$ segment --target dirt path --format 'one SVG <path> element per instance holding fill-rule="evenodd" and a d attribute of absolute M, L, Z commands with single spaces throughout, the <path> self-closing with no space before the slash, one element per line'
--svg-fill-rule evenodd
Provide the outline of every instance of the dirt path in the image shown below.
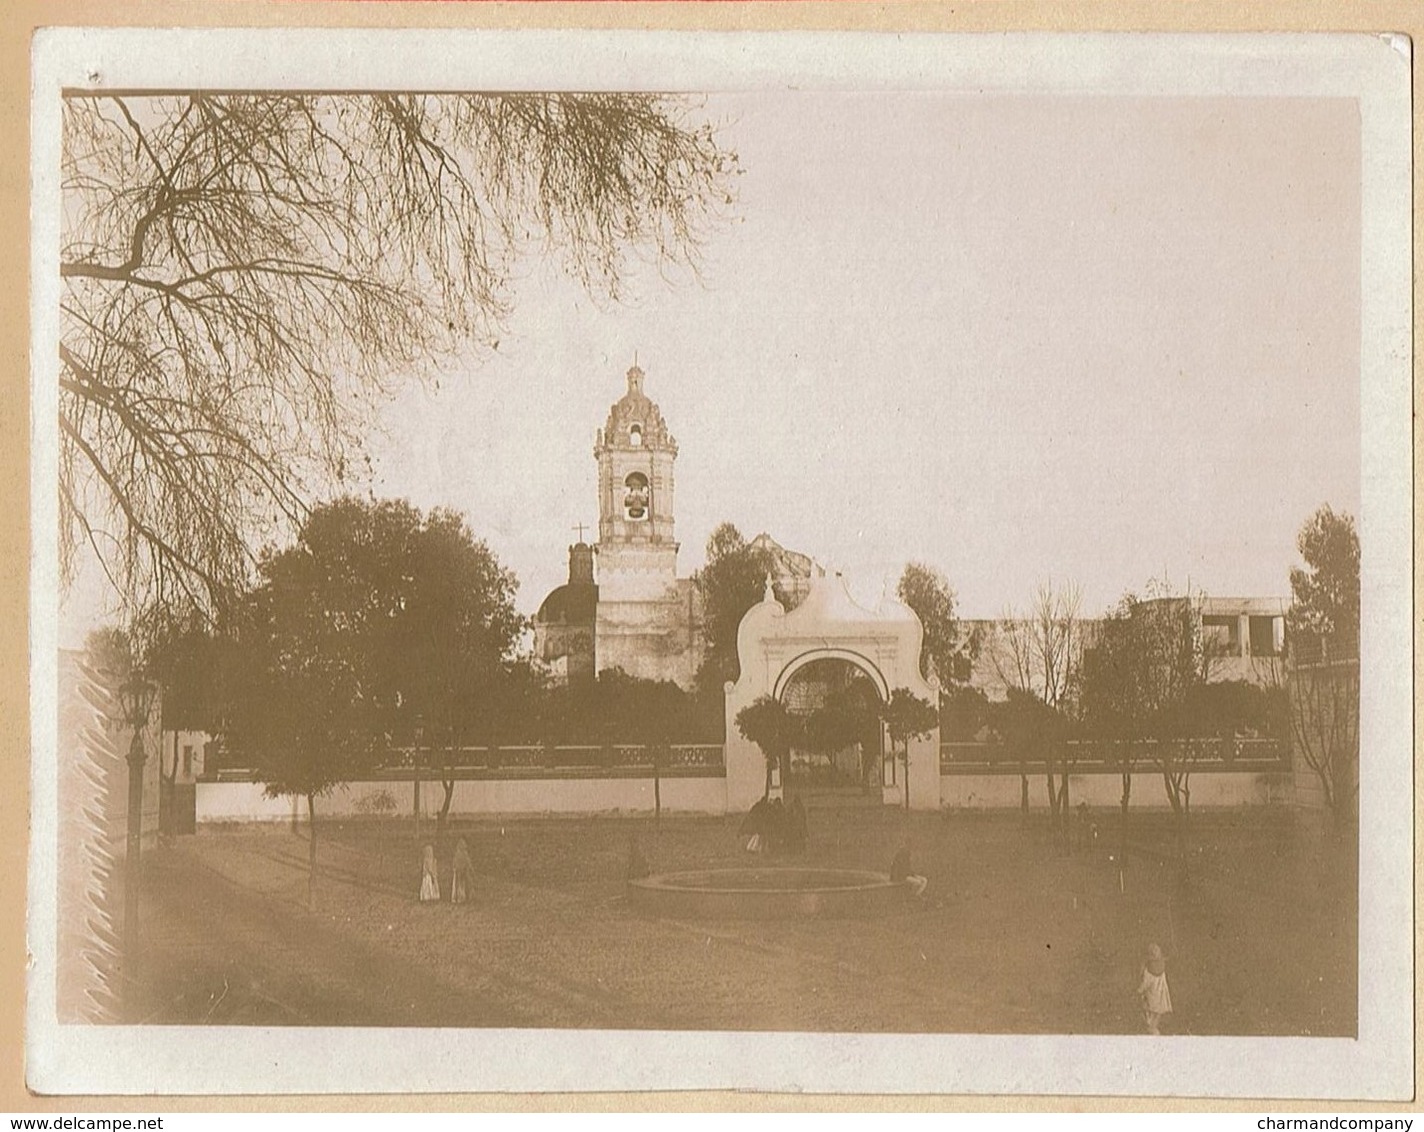
<path fill-rule="evenodd" d="M 638 837 L 656 869 L 744 864 L 732 826 L 715 820 L 597 820 L 463 824 L 479 873 L 471 905 L 417 904 L 419 851 L 411 829 L 396 823 L 352 823 L 324 835 L 315 907 L 307 908 L 306 840 L 283 828 L 201 833 L 150 855 L 144 910 L 151 959 L 138 1016 L 153 1022 L 936 1032 L 1134 1032 L 1138 1022 L 1132 991 L 1146 940 L 1160 940 L 1169 951 L 1178 1029 L 1199 1033 L 1348 1033 L 1354 1028 L 1353 917 L 1339 896 L 1348 878 L 1327 878 L 1284 837 L 1248 826 L 1207 830 L 1190 885 L 1179 890 L 1163 860 L 1136 860 L 1123 893 L 1107 855 L 1062 856 L 1013 821 L 956 821 L 931 815 L 914 822 L 916 857 L 933 880 L 924 907 L 878 920 L 702 923 L 643 918 L 627 908 L 621 879 L 630 837 Z M 812 863 L 869 868 L 890 854 L 905 819 L 877 811 L 820 816 Z"/>

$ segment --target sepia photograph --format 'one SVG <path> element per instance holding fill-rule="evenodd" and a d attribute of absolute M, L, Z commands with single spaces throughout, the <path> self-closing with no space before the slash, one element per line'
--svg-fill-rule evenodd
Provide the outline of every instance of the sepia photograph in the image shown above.
<path fill-rule="evenodd" d="M 35 45 L 33 730 L 28 1081 L 39 1092 L 252 1092 L 715 1088 L 1398 1098 L 1413 1094 L 1409 41 L 1389 36 L 977 36 L 109 31 L 51 29 Z"/>

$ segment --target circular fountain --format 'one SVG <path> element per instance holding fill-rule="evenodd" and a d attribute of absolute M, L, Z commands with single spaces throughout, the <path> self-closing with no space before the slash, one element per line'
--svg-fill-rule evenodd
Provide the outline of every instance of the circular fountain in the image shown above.
<path fill-rule="evenodd" d="M 660 874 L 629 882 L 629 903 L 639 911 L 677 918 L 776 919 L 806 917 L 848 917 L 889 913 L 905 907 L 907 891 L 903 884 L 892 882 L 886 874 L 852 869 L 772 867 L 701 870 Z"/>

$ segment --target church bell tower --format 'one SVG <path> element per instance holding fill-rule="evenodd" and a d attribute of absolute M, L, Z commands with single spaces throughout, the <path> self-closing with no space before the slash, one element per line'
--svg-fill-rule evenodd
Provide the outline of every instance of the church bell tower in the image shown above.
<path fill-rule="evenodd" d="M 595 548 L 601 600 L 611 601 L 656 600 L 675 582 L 678 545 L 674 539 L 674 465 L 678 450 L 657 406 L 643 391 L 645 373 L 636 363 L 626 372 L 627 391 L 611 408 L 604 429 L 597 431 L 594 454 L 598 464 L 599 500 L 599 536 Z"/>

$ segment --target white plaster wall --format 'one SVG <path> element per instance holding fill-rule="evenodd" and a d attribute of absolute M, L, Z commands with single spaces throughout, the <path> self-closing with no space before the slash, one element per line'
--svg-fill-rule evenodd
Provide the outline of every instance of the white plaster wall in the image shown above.
<path fill-rule="evenodd" d="M 1194 809 L 1287 803 L 1290 799 L 1290 777 L 1285 774 L 1197 774 L 1190 780 L 1191 804 Z M 1011 775 L 945 775 L 940 778 L 940 793 L 943 807 L 975 809 L 1018 808 L 1021 798 L 1019 777 Z M 1121 797 L 1121 778 L 1115 775 L 1069 775 L 1070 806 L 1085 802 L 1091 809 L 1117 808 Z M 1169 803 L 1160 773 L 1140 772 L 1133 775 L 1130 805 L 1133 809 L 1169 808 Z M 1037 810 L 1048 807 L 1043 774 L 1029 776 L 1030 805 Z"/>
<path fill-rule="evenodd" d="M 575 779 L 464 780 L 457 781 L 450 811 L 453 815 L 647 813 L 654 812 L 654 784 L 652 779 L 579 778 Z M 261 783 L 199 783 L 197 787 L 197 818 L 198 822 L 306 820 L 305 799 L 265 798 Z M 415 785 L 413 780 L 352 783 L 317 801 L 318 817 L 410 816 L 414 813 Z M 661 780 L 661 799 L 664 812 L 718 814 L 727 812 L 727 791 L 722 777 L 706 778 L 670 778 Z M 420 798 L 422 815 L 433 817 L 439 810 L 444 793 L 439 781 L 421 781 Z"/>
<path fill-rule="evenodd" d="M 257 783 L 217 783 L 199 782 L 196 787 L 196 819 L 198 823 L 220 821 L 267 821 L 290 820 L 298 814 L 305 819 L 305 804 L 303 799 L 292 797 L 269 798 L 265 796 L 263 784 Z M 325 807 L 318 801 L 318 815 L 326 812 Z"/>
<path fill-rule="evenodd" d="M 910 809 L 939 809 L 943 803 L 939 770 L 939 756 L 940 742 L 938 729 L 926 736 L 910 740 L 908 747 L 908 772 L 907 777 Z M 889 742 L 888 736 L 885 741 L 888 748 Z"/>
<path fill-rule="evenodd" d="M 735 722 L 735 713 L 752 701 L 743 697 L 734 699 L 729 689 L 727 696 L 727 723 L 724 753 L 726 771 L 725 788 L 727 809 L 731 812 L 744 812 L 764 796 L 766 777 L 766 759 L 758 746 L 743 737 Z"/>

